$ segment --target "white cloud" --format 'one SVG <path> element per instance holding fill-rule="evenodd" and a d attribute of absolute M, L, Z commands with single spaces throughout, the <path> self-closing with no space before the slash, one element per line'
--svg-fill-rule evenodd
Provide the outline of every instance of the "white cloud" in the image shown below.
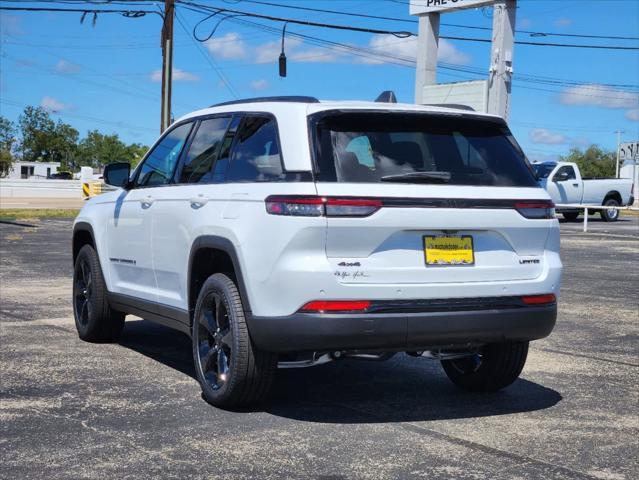
<path fill-rule="evenodd" d="M 563 18 L 559 18 L 554 21 L 554 26 L 557 27 L 561 27 L 570 26 L 573 22 L 573 20 L 568 18 L 562 17 Z"/>
<path fill-rule="evenodd" d="M 628 110 L 626 113 L 626 117 L 628 120 L 635 121 L 639 122 L 639 109 L 631 109 L 633 110 Z"/>
<path fill-rule="evenodd" d="M 533 143 L 540 144 L 555 145 L 564 144 L 568 142 L 568 138 L 561 134 L 553 132 L 547 129 L 541 128 L 531 130 L 530 135 L 531 140 Z"/>
<path fill-rule="evenodd" d="M 624 109 L 628 110 L 625 117 L 631 120 L 638 115 L 636 112 L 639 108 L 639 93 L 630 92 L 597 84 L 587 84 L 568 88 L 562 92 L 559 98 L 560 103 L 567 105 L 590 106 L 612 109 Z"/>
<path fill-rule="evenodd" d="M 55 67 L 55 71 L 59 73 L 70 74 L 79 72 L 81 69 L 81 67 L 66 60 L 62 59 L 57 62 Z"/>
<path fill-rule="evenodd" d="M 329 50 L 324 48 L 314 47 L 304 49 L 302 41 L 296 38 L 287 38 L 285 42 L 285 53 L 290 60 L 301 62 L 326 63 L 340 62 L 352 62 L 370 64 L 382 64 L 388 62 L 397 61 L 395 57 L 399 57 L 409 62 L 414 62 L 416 57 L 417 42 L 416 38 L 410 38 L 399 39 L 395 37 L 386 35 L 373 35 L 367 47 L 373 53 L 369 56 L 354 55 L 350 49 L 337 46 Z M 471 57 L 444 39 L 440 39 L 438 58 L 442 62 L 462 65 L 470 63 Z M 255 63 L 273 63 L 277 61 L 281 52 L 281 43 L 279 40 L 265 43 L 254 48 L 251 57 Z"/>
<path fill-rule="evenodd" d="M 239 33 L 234 32 L 230 32 L 222 36 L 212 38 L 204 43 L 209 52 L 215 56 L 224 59 L 239 59 L 247 57 L 248 50 L 246 44 Z"/>
<path fill-rule="evenodd" d="M 257 91 L 266 89 L 269 85 L 268 81 L 264 79 L 256 79 L 258 80 L 253 80 L 250 85 L 252 89 Z"/>
<path fill-rule="evenodd" d="M 325 63 L 337 62 L 343 56 L 341 52 L 318 47 L 308 48 L 303 48 L 303 42 L 296 38 L 287 38 L 285 41 L 285 46 L 284 50 L 286 55 L 289 60 L 300 62 Z M 254 50 L 253 59 L 254 63 L 261 64 L 277 62 L 281 52 L 281 41 L 278 40 L 265 43 L 257 46 Z"/>
<path fill-rule="evenodd" d="M 276 41 L 272 41 L 257 46 L 254 53 L 253 58 L 254 63 L 260 64 L 265 63 L 269 63 L 277 61 L 278 57 L 281 52 L 281 43 Z M 289 45 L 289 50 L 293 48 L 293 47 Z"/>
<path fill-rule="evenodd" d="M 411 37 L 400 39 L 387 35 L 374 35 L 369 42 L 369 48 L 377 53 L 405 59 L 411 61 L 416 60 L 417 42 L 417 38 Z M 459 50 L 452 44 L 444 39 L 439 39 L 438 60 L 442 62 L 463 65 L 470 63 L 471 57 L 465 53 Z M 359 60 L 363 63 L 378 64 L 395 60 L 389 57 L 386 61 L 383 56 L 371 58 L 363 58 Z"/>
<path fill-rule="evenodd" d="M 252 56 L 254 63 L 260 64 L 267 63 L 272 63 L 277 61 L 281 52 L 281 40 L 268 42 L 260 45 L 254 48 L 254 53 Z M 296 38 L 287 38 L 285 41 L 285 52 L 287 57 L 293 54 L 302 42 Z"/>
<path fill-rule="evenodd" d="M 517 27 L 524 29 L 530 28 L 532 26 L 532 22 L 529 18 L 525 17 L 524 18 L 518 19 L 517 22 Z"/>
<path fill-rule="evenodd" d="M 323 48 L 317 47 L 294 52 L 290 57 L 292 60 L 300 62 L 326 63 L 330 63 L 338 61 L 342 55 L 338 52 L 333 52 Z"/>
<path fill-rule="evenodd" d="M 57 112 L 70 109 L 72 105 L 64 103 L 52 97 L 46 96 L 40 101 L 40 106 L 49 111 L 53 112 Z"/>
<path fill-rule="evenodd" d="M 590 145 L 593 143 L 589 138 L 585 137 L 574 137 L 570 139 L 570 144 L 573 146 L 581 147 L 585 147 Z"/>
<path fill-rule="evenodd" d="M 449 42 L 444 39 L 440 39 L 439 45 L 438 60 L 443 62 L 450 63 L 458 65 L 464 65 L 469 64 L 471 60 L 470 56 L 465 53 L 460 51 Z"/>
<path fill-rule="evenodd" d="M 4 12 L 0 17 L 0 31 L 6 34 L 11 35 L 22 35 L 25 33 L 21 27 L 21 17 Z"/>
<path fill-rule="evenodd" d="M 173 81 L 180 82 L 178 81 L 192 82 L 199 81 L 200 77 L 195 74 L 176 68 L 174 68 L 172 77 Z M 162 78 L 162 71 L 159 69 L 152 72 L 150 76 L 152 82 L 161 82 Z"/>

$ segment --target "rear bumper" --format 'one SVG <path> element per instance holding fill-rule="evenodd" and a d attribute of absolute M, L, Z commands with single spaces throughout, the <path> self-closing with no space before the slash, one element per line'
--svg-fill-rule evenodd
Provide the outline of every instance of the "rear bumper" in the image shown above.
<path fill-rule="evenodd" d="M 540 306 L 498 309 L 416 313 L 349 314 L 298 313 L 284 317 L 268 317 L 248 316 L 249 328 L 252 339 L 260 349 L 272 352 L 291 352 L 345 350 L 424 350 L 432 348 L 471 345 L 507 341 L 530 341 L 548 336 L 554 327 L 557 314 L 557 304 Z"/>

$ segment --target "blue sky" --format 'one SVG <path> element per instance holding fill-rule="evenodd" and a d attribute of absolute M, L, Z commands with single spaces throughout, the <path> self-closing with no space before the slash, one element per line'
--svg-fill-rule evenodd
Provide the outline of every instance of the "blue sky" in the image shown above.
<path fill-rule="evenodd" d="M 159 108 L 161 55 L 159 45 L 160 18 L 155 14 L 132 20 L 118 15 L 99 15 L 93 27 L 91 14 L 80 24 L 80 14 L 59 13 L 1 12 L 1 114 L 15 121 L 25 105 L 41 105 L 85 134 L 90 129 L 117 133 L 128 142 L 152 143 L 159 133 Z M 406 59 L 414 59 L 415 40 L 290 25 L 287 30 L 341 43 L 374 50 L 372 55 L 353 55 L 342 48 L 328 49 L 287 37 L 288 78 L 279 79 L 277 69 L 280 35 L 231 20 L 222 23 L 210 42 L 203 44 L 194 41 L 190 32 L 203 15 L 179 7 L 175 30 L 173 109 L 175 118 L 191 110 L 233 98 L 269 95 L 304 94 L 326 99 L 373 99 L 383 90 L 394 89 L 400 101 L 413 102 L 414 69 L 409 62 L 385 63 L 374 52 L 381 52 Z M 567 152 L 571 146 L 582 146 L 594 143 L 613 149 L 616 143 L 615 130 L 624 130 L 623 140 L 639 140 L 639 51 L 614 51 L 516 45 L 514 56 L 515 74 L 584 82 L 576 87 L 518 81 L 514 82 L 510 123 L 516 137 L 532 159 L 548 159 Z M 639 37 L 639 0 L 519 0 L 516 23 L 519 30 Z M 201 1 L 212 5 L 274 15 L 384 29 L 417 31 L 413 24 L 298 11 L 237 1 Z M 411 19 L 405 0 L 354 0 L 312 1 L 270 0 L 276 3 Z M 440 60 L 450 67 L 488 71 L 490 44 L 450 41 L 441 44 Z M 442 23 L 491 27 L 490 9 L 476 9 L 443 15 Z M 536 37 L 518 32 L 518 40 L 639 46 L 639 41 Z M 442 25 L 441 35 L 489 38 L 490 32 Z M 439 68 L 439 82 L 479 79 L 479 75 Z M 214 22 L 207 21 L 197 31 L 202 35 L 209 33 Z M 601 86 L 605 84 L 629 85 L 635 88 Z M 280 29 L 282 24 L 259 21 Z M 150 1 L 143 9 L 155 9 Z"/>

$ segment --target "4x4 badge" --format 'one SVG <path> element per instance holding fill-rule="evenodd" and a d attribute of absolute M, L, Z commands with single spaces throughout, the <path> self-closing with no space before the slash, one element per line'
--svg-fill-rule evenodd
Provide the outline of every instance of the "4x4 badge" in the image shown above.
<path fill-rule="evenodd" d="M 340 262 L 338 265 L 338 266 L 343 267 L 360 267 L 362 263 L 358 262 Z"/>

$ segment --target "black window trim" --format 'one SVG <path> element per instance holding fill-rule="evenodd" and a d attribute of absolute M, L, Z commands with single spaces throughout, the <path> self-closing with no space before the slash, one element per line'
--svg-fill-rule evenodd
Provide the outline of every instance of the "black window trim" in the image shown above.
<path fill-rule="evenodd" d="M 214 118 L 227 117 L 231 118 L 224 137 L 233 134 L 233 140 L 229 152 L 229 168 L 237 140 L 237 132 L 242 128 L 244 120 L 248 116 L 260 116 L 269 118 L 274 122 L 276 133 L 276 138 L 280 155 L 280 160 L 283 174 L 301 174 L 304 178 L 299 182 L 315 182 L 315 177 L 312 170 L 286 170 L 285 165 L 279 126 L 277 119 L 271 112 L 249 111 L 230 111 L 228 112 L 220 112 L 205 114 L 185 119 L 173 125 L 163 133 L 149 149 L 134 171 L 131 177 L 132 189 L 154 188 L 161 187 L 193 185 L 198 185 L 195 183 L 180 183 L 176 181 L 175 176 L 178 170 L 182 166 L 185 156 L 188 152 L 194 137 L 202 121 Z M 149 155 L 156 147 L 170 132 L 187 123 L 192 123 L 192 125 L 185 142 L 181 150 L 169 182 L 161 185 L 143 186 L 135 186 L 141 167 L 146 161 Z M 221 182 L 210 182 L 205 185 L 213 185 L 223 183 L 281 183 L 279 182 L 227 182 L 225 171 L 225 179 Z M 240 119 L 237 129 L 233 132 L 230 132 L 234 117 L 239 117 Z M 212 165 L 211 171 L 214 171 L 218 158 Z"/>
<path fill-rule="evenodd" d="M 275 126 L 276 138 L 279 153 L 282 172 L 285 176 L 289 174 L 293 175 L 298 174 L 304 177 L 298 182 L 314 182 L 315 180 L 312 170 L 307 170 L 299 171 L 286 169 L 285 164 L 280 132 L 279 125 L 277 119 L 273 113 L 269 112 L 242 111 L 233 113 L 241 117 L 241 119 L 233 139 L 229 154 L 229 165 L 227 171 L 230 169 L 235 149 L 237 145 L 237 133 L 243 128 L 246 117 L 265 117 L 273 121 Z M 225 178 L 223 183 L 282 183 L 288 183 L 288 180 L 278 181 L 265 181 L 261 182 L 251 181 L 228 181 L 225 173 Z"/>
<path fill-rule="evenodd" d="M 199 118 L 188 118 L 167 128 L 157 140 L 149 149 L 134 171 L 130 179 L 131 185 L 131 190 L 138 189 L 165 187 L 173 185 L 172 181 L 175 174 L 175 170 L 181 161 L 186 145 L 190 143 L 190 139 Z M 142 167 L 150 155 L 161 142 L 174 130 L 188 123 L 191 123 L 191 127 L 178 156 L 178 160 L 169 179 L 169 182 L 158 185 L 147 185 L 141 186 L 136 184 L 138 178 Z"/>
<path fill-rule="evenodd" d="M 171 181 L 166 185 L 177 186 L 196 185 L 198 182 L 179 182 L 177 176 L 179 171 L 181 175 L 181 170 L 188 155 L 192 143 L 203 121 L 218 118 L 229 118 L 229 123 L 225 132 L 222 138 L 224 138 L 228 135 L 233 119 L 237 114 L 233 112 L 225 112 L 223 113 L 219 113 L 211 114 L 195 117 L 196 125 L 193 127 L 181 153 L 172 176 Z M 211 172 L 213 172 L 218 159 L 217 157 L 211 166 Z M 217 184 L 221 182 L 206 182 L 200 184 L 205 185 Z"/>

